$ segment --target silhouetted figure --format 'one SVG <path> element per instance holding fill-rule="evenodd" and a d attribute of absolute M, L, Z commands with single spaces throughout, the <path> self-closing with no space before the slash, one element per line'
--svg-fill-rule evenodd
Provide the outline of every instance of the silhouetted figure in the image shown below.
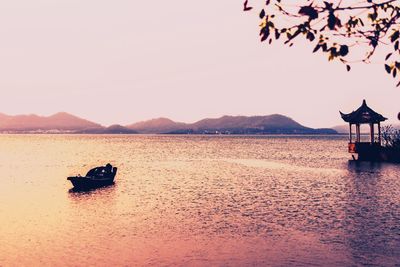
<path fill-rule="evenodd" d="M 109 176 L 115 172 L 113 172 L 115 168 L 114 166 L 114 169 L 110 163 L 109 162 L 106 166 L 102 166 L 91 169 L 86 175 L 86 177 L 105 177 Z"/>
<path fill-rule="evenodd" d="M 108 165 L 107 163 L 104 169 L 105 173 L 106 174 L 111 174 L 112 172 L 112 166 L 109 162 Z"/>

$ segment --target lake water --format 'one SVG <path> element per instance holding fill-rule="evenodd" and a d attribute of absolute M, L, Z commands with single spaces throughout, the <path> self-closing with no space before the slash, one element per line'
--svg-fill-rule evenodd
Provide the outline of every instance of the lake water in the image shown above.
<path fill-rule="evenodd" d="M 400 165 L 382 164 L 356 164 L 348 162 L 347 136 L 266 136 L 254 137 L 232 136 L 176 136 L 0 135 L 0 266 L 65 265 L 69 266 L 88 265 L 110 266 L 115 265 L 162 265 L 211 265 L 235 266 L 242 265 L 283 266 L 356 266 L 360 265 L 393 266 L 400 264 Z M 72 192 L 67 176 L 86 173 L 88 169 L 108 162 L 118 166 L 116 185 L 88 192 Z"/>

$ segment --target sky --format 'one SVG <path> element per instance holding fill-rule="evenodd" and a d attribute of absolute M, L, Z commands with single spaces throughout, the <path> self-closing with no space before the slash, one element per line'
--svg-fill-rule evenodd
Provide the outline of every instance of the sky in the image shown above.
<path fill-rule="evenodd" d="M 364 98 L 368 105 L 388 118 L 394 123 L 398 122 L 400 88 L 395 87 L 397 81 L 386 74 L 380 58 L 373 64 L 355 64 L 349 73 L 343 64 L 329 62 L 324 54 L 312 53 L 313 47 L 301 41 L 290 48 L 278 43 L 269 46 L 259 41 L 257 11 L 248 13 L 242 11 L 242 0 L 211 0 L 195 1 L 173 0 L 165 1 L 103 0 L 14 0 L 0 2 L 0 112 L 11 115 L 32 113 L 45 116 L 64 111 L 106 125 L 117 123 L 123 125 L 158 117 L 167 117 L 176 121 L 193 122 L 206 117 L 213 118 L 225 115 L 266 115 L 278 113 L 288 116 L 309 127 L 328 127 L 343 124 L 338 111 L 350 112 L 360 106 Z"/>

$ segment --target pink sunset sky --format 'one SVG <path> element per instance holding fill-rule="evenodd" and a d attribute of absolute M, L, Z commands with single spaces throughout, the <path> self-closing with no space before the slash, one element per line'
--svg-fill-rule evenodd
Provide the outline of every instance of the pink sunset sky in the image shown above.
<path fill-rule="evenodd" d="M 347 73 L 344 64 L 328 62 L 325 54 L 312 54 L 313 47 L 301 42 L 290 48 L 279 44 L 269 46 L 258 41 L 258 10 L 248 13 L 242 11 L 242 0 L 164 1 L 100 0 L 14 0 L 2 2 L 0 6 L 0 75 L 1 101 L 0 112 L 8 114 L 30 114 L 49 115 L 62 110 L 87 119 L 107 125 L 115 123 L 125 124 L 157 117 L 167 117 L 177 121 L 192 122 L 207 117 L 218 117 L 222 115 L 266 115 L 276 113 L 286 115 L 305 125 L 312 127 L 327 127 L 343 124 L 338 111 L 349 112 L 361 105 L 363 98 L 373 108 L 387 117 L 394 123 L 400 108 L 399 101 L 400 89 L 395 87 L 397 82 L 385 73 L 381 58 L 376 58 L 376 64 L 357 64 L 352 66 L 352 71 Z"/>

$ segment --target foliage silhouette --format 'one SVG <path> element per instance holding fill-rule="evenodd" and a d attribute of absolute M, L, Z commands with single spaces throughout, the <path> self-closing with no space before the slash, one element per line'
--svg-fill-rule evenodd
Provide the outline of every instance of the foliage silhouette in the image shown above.
<path fill-rule="evenodd" d="M 347 71 L 351 70 L 350 64 L 357 62 L 370 63 L 372 57 L 379 46 L 386 45 L 389 50 L 384 59 L 384 69 L 395 78 L 400 70 L 399 29 L 400 9 L 399 0 L 370 0 L 360 1 L 354 0 L 324 1 L 316 0 L 312 1 L 308 0 L 295 1 L 287 0 L 255 0 L 251 3 L 246 0 L 244 4 L 244 11 L 249 11 L 253 9 L 250 5 L 258 2 L 262 2 L 263 7 L 259 13 L 260 22 L 260 33 L 261 41 L 271 44 L 274 40 L 283 39 L 284 44 L 291 46 L 300 36 L 304 36 L 309 42 L 313 43 L 313 52 L 322 52 L 328 54 L 328 60 L 338 60 L 345 64 Z M 361 46 L 365 50 L 363 55 L 357 55 Z M 400 86 L 400 80 L 396 85 Z"/>
<path fill-rule="evenodd" d="M 383 146 L 394 149 L 400 150 L 400 130 L 394 129 L 392 125 L 390 125 L 382 127 L 382 142 Z"/>

